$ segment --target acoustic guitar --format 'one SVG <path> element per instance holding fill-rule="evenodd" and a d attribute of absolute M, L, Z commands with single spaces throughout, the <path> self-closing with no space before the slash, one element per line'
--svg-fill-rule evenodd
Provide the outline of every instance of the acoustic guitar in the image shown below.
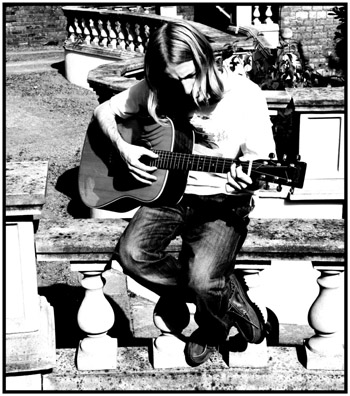
<path fill-rule="evenodd" d="M 80 196 L 85 205 L 91 208 L 101 208 L 118 212 L 125 212 L 141 205 L 159 205 L 179 202 L 185 190 L 189 170 L 196 171 L 218 173 L 227 173 L 234 162 L 241 165 L 244 171 L 250 171 L 250 175 L 253 180 L 269 182 L 298 188 L 303 188 L 306 169 L 306 163 L 297 160 L 292 163 L 276 160 L 272 158 L 255 160 L 250 164 L 236 159 L 192 154 L 194 138 L 192 128 L 188 123 L 176 128 L 170 118 L 168 126 L 162 126 L 156 123 L 150 118 L 131 118 L 118 124 L 118 129 L 123 138 L 129 143 L 145 146 L 158 154 L 158 158 L 154 159 L 147 157 L 140 159 L 147 165 L 158 167 L 154 174 L 158 179 L 150 185 L 146 185 L 136 180 L 129 172 L 125 163 L 110 141 L 100 129 L 96 120 L 92 120 L 88 128 L 83 147 L 78 180 Z"/>

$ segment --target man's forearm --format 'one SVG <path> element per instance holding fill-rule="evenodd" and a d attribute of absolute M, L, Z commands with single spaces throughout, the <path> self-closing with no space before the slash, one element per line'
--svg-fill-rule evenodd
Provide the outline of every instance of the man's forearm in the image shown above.
<path fill-rule="evenodd" d="M 102 131 L 106 136 L 108 136 L 114 146 L 118 149 L 124 141 L 119 132 L 117 127 L 116 116 L 113 112 L 110 107 L 109 101 L 107 101 L 97 107 L 94 112 L 94 116 L 97 120 Z"/>

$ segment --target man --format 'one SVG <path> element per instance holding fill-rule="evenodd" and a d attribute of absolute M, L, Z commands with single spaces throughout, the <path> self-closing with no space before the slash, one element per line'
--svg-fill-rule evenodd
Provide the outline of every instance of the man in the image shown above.
<path fill-rule="evenodd" d="M 231 327 L 235 325 L 247 342 L 260 343 L 265 336 L 263 315 L 250 299 L 233 273 L 235 258 L 245 239 L 249 220 L 248 216 L 254 205 L 253 195 L 260 186 L 235 161 L 227 174 L 190 171 L 185 191 L 180 202 L 141 207 L 130 221 L 116 248 L 116 257 L 126 273 L 142 284 L 160 295 L 160 301 L 165 299 L 180 304 L 190 301 L 196 304 L 195 320 L 198 326 L 189 339 L 185 349 L 187 363 L 196 366 L 208 360 L 218 345 L 226 340 Z M 169 118 L 178 127 L 190 125 L 195 134 L 194 153 L 212 156 L 224 156 L 243 161 L 250 161 L 257 158 L 265 158 L 275 149 L 266 102 L 259 88 L 249 80 L 226 71 L 220 71 L 216 65 L 212 49 L 206 37 L 189 23 L 179 21 L 165 24 L 150 37 L 145 57 L 145 79 L 97 107 L 94 114 L 102 130 L 109 138 L 126 164 L 131 175 L 147 187 L 156 181 L 154 173 L 157 167 L 144 164 L 143 157 L 157 158 L 157 154 L 149 149 L 126 142 L 118 131 L 117 121 L 135 116 L 148 116 L 161 125 L 169 125 Z M 178 259 L 164 252 L 167 246 L 178 235 L 182 237 L 183 245 Z"/>

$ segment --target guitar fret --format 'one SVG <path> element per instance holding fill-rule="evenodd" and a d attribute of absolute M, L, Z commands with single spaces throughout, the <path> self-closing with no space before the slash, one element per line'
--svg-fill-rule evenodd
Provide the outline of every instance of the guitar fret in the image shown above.
<path fill-rule="evenodd" d="M 182 159 L 182 169 L 181 167 L 182 170 L 186 169 L 185 166 L 185 157 L 183 154 Z"/>
<path fill-rule="evenodd" d="M 212 157 L 210 157 L 209 161 L 209 165 L 208 170 L 210 170 L 212 163 Z"/>

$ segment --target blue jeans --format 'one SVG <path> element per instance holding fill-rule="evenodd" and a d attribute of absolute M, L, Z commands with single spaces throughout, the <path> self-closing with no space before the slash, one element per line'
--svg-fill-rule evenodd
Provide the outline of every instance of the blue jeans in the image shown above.
<path fill-rule="evenodd" d="M 126 274 L 161 296 L 166 296 L 189 302 L 194 302 L 196 306 L 195 319 L 198 325 L 207 335 L 208 341 L 216 342 L 225 340 L 230 329 L 223 319 L 227 309 L 230 291 L 228 280 L 234 269 L 235 258 L 245 239 L 247 233 L 248 215 L 252 208 L 251 197 L 237 197 L 219 194 L 210 196 L 185 195 L 179 203 L 172 206 L 150 207 L 141 207 L 134 216 L 120 239 L 116 248 L 116 256 Z M 182 237 L 182 248 L 177 259 L 165 250 L 171 241 L 178 236 Z"/>

